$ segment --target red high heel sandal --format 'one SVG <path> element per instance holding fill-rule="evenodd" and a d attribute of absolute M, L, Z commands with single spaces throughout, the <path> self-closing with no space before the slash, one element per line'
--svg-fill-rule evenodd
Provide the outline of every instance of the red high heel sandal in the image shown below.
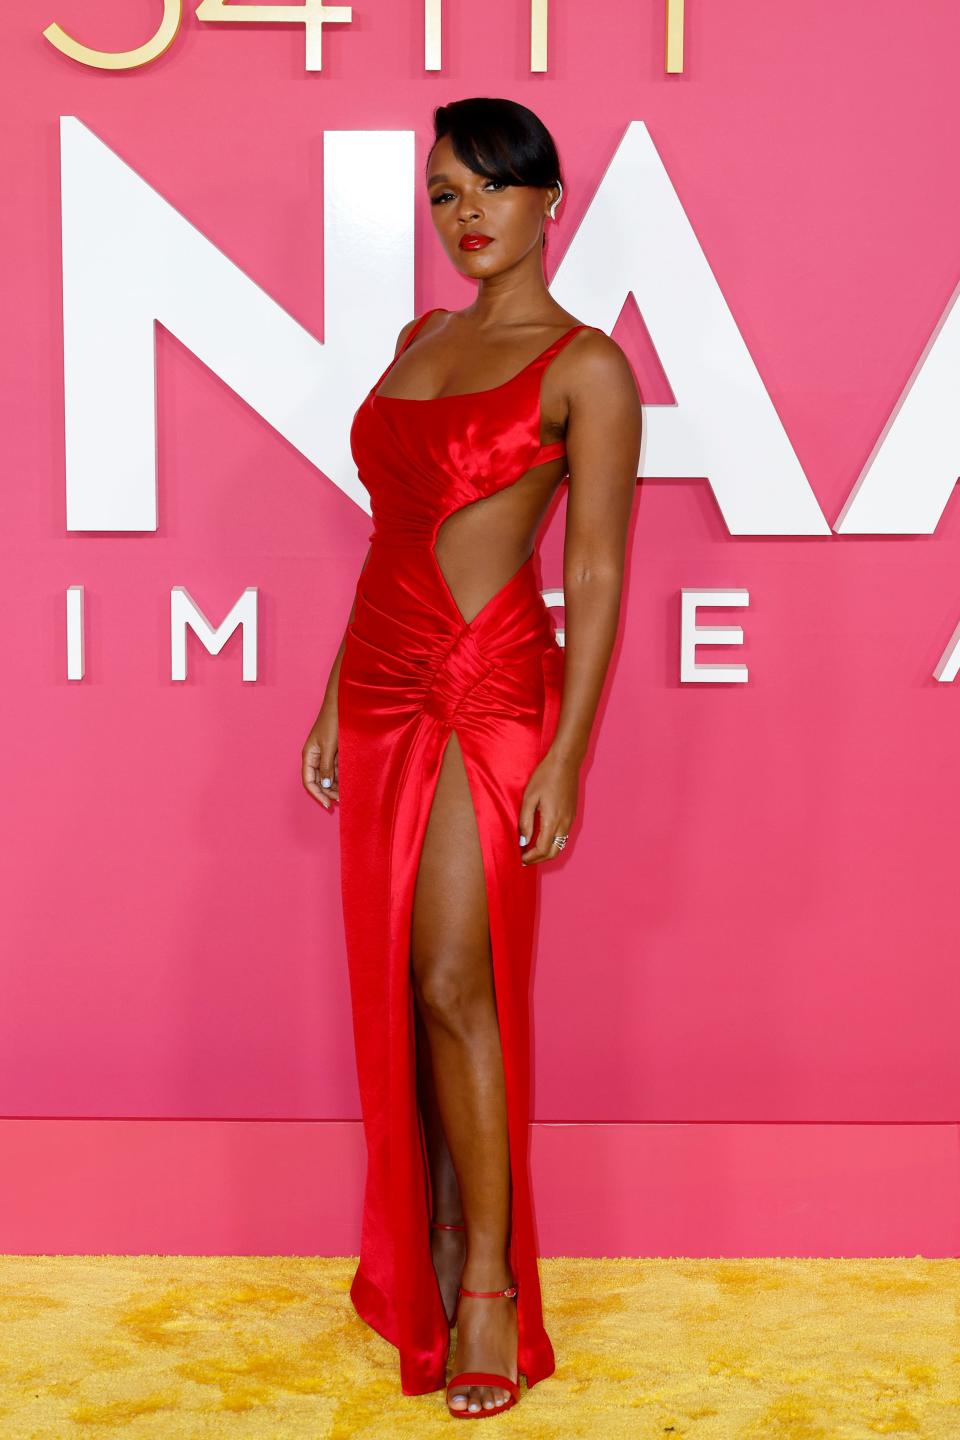
<path fill-rule="evenodd" d="M 519 1401 L 519 1370 L 517 1382 L 504 1375 L 490 1372 L 462 1372 L 452 1377 L 446 1388 L 446 1398 L 449 1413 L 455 1418 L 483 1418 L 503 1413 Z M 462 1389 L 470 1385 L 481 1385 L 494 1386 L 509 1390 L 509 1399 L 489 1408 L 481 1408 L 475 1411 L 450 1409 L 451 1391 Z M 458 1293 L 458 1305 L 460 1296 L 483 1298 L 505 1297 L 512 1298 L 517 1295 L 518 1287 L 516 1282 L 504 1289 L 486 1292 L 469 1289 L 461 1286 Z"/>
<path fill-rule="evenodd" d="M 455 1230 L 465 1230 L 465 1224 L 462 1222 L 450 1223 L 452 1222 L 441 1222 L 431 1219 L 430 1223 L 432 1227 L 436 1229 Z M 448 1326 L 451 1330 L 456 1322 L 459 1305 L 459 1292 L 456 1298 L 452 1317 L 448 1317 Z"/>

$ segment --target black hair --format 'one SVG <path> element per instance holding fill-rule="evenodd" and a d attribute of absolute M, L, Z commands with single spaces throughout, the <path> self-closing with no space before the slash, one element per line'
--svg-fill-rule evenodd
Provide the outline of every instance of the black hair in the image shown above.
<path fill-rule="evenodd" d="M 488 178 L 508 184 L 545 188 L 562 181 L 560 161 L 556 145 L 548 129 L 534 112 L 519 102 L 504 98 L 482 96 L 466 98 L 436 107 L 433 115 L 434 143 L 448 135 L 457 159 L 469 169 Z"/>

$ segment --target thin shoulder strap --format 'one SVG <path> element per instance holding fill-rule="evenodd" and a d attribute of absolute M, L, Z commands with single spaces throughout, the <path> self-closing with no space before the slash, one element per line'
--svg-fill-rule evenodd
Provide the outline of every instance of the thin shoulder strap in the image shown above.
<path fill-rule="evenodd" d="M 397 354 L 394 358 L 398 358 L 407 347 L 431 315 L 438 312 L 442 307 L 434 307 L 427 311 L 414 323 L 403 344 Z"/>
<path fill-rule="evenodd" d="M 530 368 L 537 374 L 538 389 L 542 382 L 543 371 L 558 352 L 581 330 L 598 328 L 580 322 L 560 336 L 539 356 L 533 361 Z M 536 463 L 540 464 L 551 459 L 560 458 L 566 454 L 566 442 L 561 440 L 538 446 Z M 540 420 L 540 410 L 537 406 L 537 424 Z"/>
<path fill-rule="evenodd" d="M 531 362 L 530 369 L 545 368 L 559 351 L 565 347 L 576 334 L 582 330 L 596 328 L 580 322 L 562 334 L 538 356 Z"/>
<path fill-rule="evenodd" d="M 392 357 L 371 388 L 367 395 L 373 395 L 377 391 L 398 358 L 405 350 L 429 317 L 443 307 L 435 307 L 425 312 L 415 321 L 403 343 Z"/>

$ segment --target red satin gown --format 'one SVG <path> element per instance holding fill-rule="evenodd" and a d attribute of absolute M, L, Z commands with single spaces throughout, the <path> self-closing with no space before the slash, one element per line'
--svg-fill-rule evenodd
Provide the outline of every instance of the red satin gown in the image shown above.
<path fill-rule="evenodd" d="M 503 1059 L 512 1186 L 508 1259 L 518 1287 L 518 1371 L 530 1386 L 554 1372 L 555 1358 L 543 1321 L 528 1165 L 530 1067 L 529 990 L 539 866 L 522 866 L 518 822 L 523 790 L 556 731 L 564 657 L 534 576 L 534 553 L 467 623 L 442 572 L 434 549 L 441 525 L 456 510 L 518 482 L 532 466 L 565 454 L 564 443 L 541 445 L 540 386 L 545 367 L 583 325 L 576 325 L 503 385 L 483 391 L 424 400 L 376 396 L 391 361 L 354 416 L 349 440 L 361 480 L 370 495 L 374 526 L 369 557 L 357 583 L 354 617 L 347 630 L 338 689 L 341 881 L 358 1075 L 368 1158 L 359 1261 L 349 1294 L 358 1314 L 398 1349 L 402 1393 L 417 1395 L 444 1387 L 450 1333 L 431 1257 L 429 1171 L 418 1101 L 410 942 L 412 906 L 420 851 L 446 742 L 456 729 L 477 820 L 486 886 L 493 975 Z M 433 311 L 427 311 L 407 336 L 404 350 Z"/>

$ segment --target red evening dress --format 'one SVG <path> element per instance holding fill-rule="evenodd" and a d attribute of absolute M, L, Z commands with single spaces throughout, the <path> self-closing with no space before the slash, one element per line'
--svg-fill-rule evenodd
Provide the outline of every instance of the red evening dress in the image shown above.
<path fill-rule="evenodd" d="M 522 866 L 518 819 L 524 789 L 555 733 L 562 688 L 563 652 L 534 576 L 534 552 L 468 623 L 461 613 L 434 551 L 440 527 L 456 510 L 516 483 L 532 467 L 565 454 L 564 442 L 541 445 L 540 388 L 545 367 L 583 325 L 564 333 L 509 381 L 489 390 L 420 400 L 374 394 L 395 361 L 391 361 L 354 415 L 349 441 L 361 481 L 370 495 L 373 526 L 369 556 L 357 582 L 354 617 L 347 629 L 338 687 L 338 758 L 342 901 L 367 1162 L 359 1263 L 349 1292 L 358 1315 L 398 1349 L 402 1394 L 420 1394 L 444 1387 L 450 1333 L 430 1253 L 430 1175 L 418 1101 L 410 942 L 412 905 L 420 851 L 446 742 L 456 729 L 478 825 L 487 898 L 494 985 L 503 1059 L 512 1185 L 508 1259 L 518 1290 L 518 1371 L 530 1386 L 554 1372 L 555 1358 L 543 1321 L 528 1163 L 530 1067 L 530 979 L 539 865 Z M 399 353 L 408 346 L 432 310 L 420 317 Z"/>

